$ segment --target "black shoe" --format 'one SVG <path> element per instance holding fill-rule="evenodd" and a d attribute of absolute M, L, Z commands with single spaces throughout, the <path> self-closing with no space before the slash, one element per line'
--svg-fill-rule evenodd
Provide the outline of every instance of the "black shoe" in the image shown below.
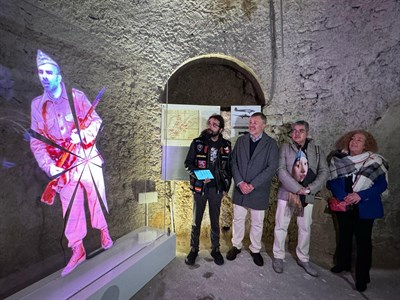
<path fill-rule="evenodd" d="M 260 253 L 254 253 L 250 251 L 250 253 L 253 258 L 254 263 L 258 266 L 263 266 L 264 262 L 262 257 Z"/>
<path fill-rule="evenodd" d="M 226 258 L 229 260 L 234 260 L 236 258 L 237 254 L 239 254 L 241 251 L 241 249 L 237 249 L 236 247 L 232 247 L 227 253 Z"/>
<path fill-rule="evenodd" d="M 364 283 L 369 284 L 370 282 L 370 278 L 369 274 L 366 276 L 361 276 L 363 277 L 359 276 L 361 277 L 356 277 L 355 281 L 358 282 L 366 282 Z"/>
<path fill-rule="evenodd" d="M 357 291 L 362 292 L 364 292 L 367 288 L 367 284 L 363 282 L 362 283 L 360 282 L 356 282 L 356 287 Z"/>
<path fill-rule="evenodd" d="M 188 265 L 194 265 L 196 258 L 198 255 L 198 251 L 191 250 L 187 257 L 186 256 L 185 263 Z"/>
<path fill-rule="evenodd" d="M 336 273 L 340 273 L 344 271 L 348 271 L 352 270 L 349 268 L 345 268 L 340 265 L 337 265 L 335 266 L 330 269 L 331 272 Z"/>
<path fill-rule="evenodd" d="M 211 251 L 211 255 L 214 259 L 215 264 L 219 265 L 223 265 L 224 261 L 223 256 L 222 256 L 220 251 L 218 250 L 220 249 L 214 249 Z"/>

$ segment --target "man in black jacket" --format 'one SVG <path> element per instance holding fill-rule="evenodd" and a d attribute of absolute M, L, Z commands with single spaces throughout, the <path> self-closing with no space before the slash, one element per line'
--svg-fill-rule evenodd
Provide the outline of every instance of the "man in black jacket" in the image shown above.
<path fill-rule="evenodd" d="M 219 249 L 219 239 L 220 233 L 219 220 L 221 203 L 224 192 L 228 192 L 232 178 L 230 165 L 231 153 L 231 143 L 222 137 L 222 132 L 224 128 L 224 120 L 221 115 L 213 115 L 209 117 L 207 125 L 209 127 L 203 131 L 200 136 L 192 141 L 190 148 L 185 161 L 185 167 L 190 175 L 190 188 L 193 193 L 193 221 L 191 235 L 191 249 L 185 261 L 186 264 L 193 265 L 198 255 L 201 224 L 207 200 L 209 205 L 209 212 L 211 227 L 211 238 L 212 248 L 211 255 L 217 265 L 222 265 L 224 261 Z M 196 170 L 209 170 L 214 178 L 199 179 L 194 172 Z"/>

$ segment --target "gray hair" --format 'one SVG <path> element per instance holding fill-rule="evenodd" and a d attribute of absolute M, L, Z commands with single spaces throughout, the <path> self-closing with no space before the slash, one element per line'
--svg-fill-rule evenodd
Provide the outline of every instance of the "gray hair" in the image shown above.
<path fill-rule="evenodd" d="M 307 132 L 309 132 L 309 123 L 303 120 L 299 120 L 297 121 L 293 123 L 292 122 L 291 128 L 294 129 L 292 128 L 296 125 L 304 126 Z"/>

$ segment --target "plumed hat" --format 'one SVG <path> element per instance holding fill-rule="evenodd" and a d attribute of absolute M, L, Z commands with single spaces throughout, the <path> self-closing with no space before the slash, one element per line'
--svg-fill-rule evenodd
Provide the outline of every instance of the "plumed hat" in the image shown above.
<path fill-rule="evenodd" d="M 55 66 L 60 70 L 60 68 L 58 64 L 51 58 L 45 53 L 39 49 L 38 48 L 37 57 L 37 67 L 38 67 L 45 64 L 51 64 Z"/>

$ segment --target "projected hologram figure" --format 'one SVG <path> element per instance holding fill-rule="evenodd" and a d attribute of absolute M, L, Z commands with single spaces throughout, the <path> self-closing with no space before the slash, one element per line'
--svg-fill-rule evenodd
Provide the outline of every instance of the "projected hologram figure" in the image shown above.
<path fill-rule="evenodd" d="M 108 229 L 102 206 L 108 212 L 102 168 L 103 160 L 95 145 L 97 135 L 103 122 L 94 109 L 99 101 L 104 89 L 99 94 L 91 104 L 83 92 L 72 88 L 72 97 L 68 97 L 67 92 L 60 73 L 60 68 L 57 63 L 42 51 L 38 50 L 37 59 L 38 75 L 44 90 L 43 94 L 32 101 L 31 110 L 31 149 L 40 167 L 51 179 L 42 196 L 42 202 L 51 205 L 57 192 L 60 196 L 65 224 L 65 235 L 68 241 L 68 247 L 72 248 L 72 257 L 60 275 L 67 275 L 86 259 L 86 253 L 83 244 L 83 240 L 87 233 L 84 206 L 84 194 L 86 191 L 92 227 L 100 230 L 102 248 L 109 249 L 113 244 Z"/>

